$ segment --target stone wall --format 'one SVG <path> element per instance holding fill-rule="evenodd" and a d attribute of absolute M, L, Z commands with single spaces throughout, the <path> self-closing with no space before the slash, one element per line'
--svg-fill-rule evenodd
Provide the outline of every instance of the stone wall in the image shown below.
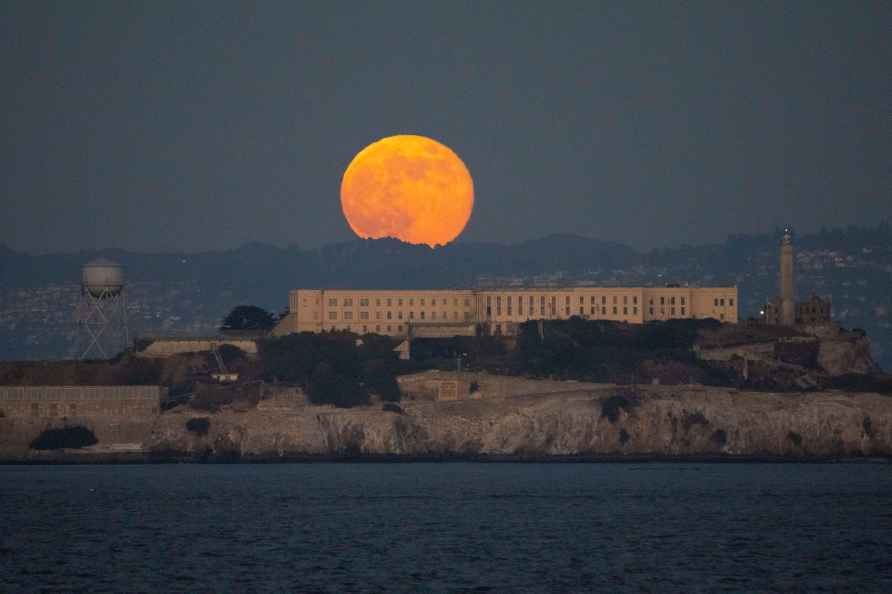
<path fill-rule="evenodd" d="M 706 348 L 695 346 L 694 350 L 699 359 L 711 361 L 728 361 L 735 357 L 739 357 L 752 360 L 773 360 L 775 352 L 774 342 L 763 342 L 761 343 L 744 344 L 725 347 L 720 347 Z"/>
<path fill-rule="evenodd" d="M 161 398 L 167 389 L 160 386 L 0 386 L 0 415 L 6 418 L 19 418 L 42 419 L 90 417 L 124 417 L 130 419 L 147 419 L 155 417 L 159 412 Z"/>
<path fill-rule="evenodd" d="M 161 339 L 155 340 L 143 350 L 136 355 L 147 357 L 166 357 L 180 354 L 191 353 L 210 352 L 213 346 L 220 347 L 224 345 L 234 346 L 251 355 L 256 355 L 258 351 L 256 340 L 235 338 L 229 339 Z"/>
<path fill-rule="evenodd" d="M 415 374 L 400 376 L 397 379 L 402 395 L 409 400 L 449 401 L 455 400 L 499 399 L 510 397 L 565 393 L 583 391 L 595 391 L 613 388 L 611 384 L 592 384 L 583 382 L 546 380 L 533 380 L 521 377 L 494 375 L 481 372 L 458 372 L 429 371 Z"/>

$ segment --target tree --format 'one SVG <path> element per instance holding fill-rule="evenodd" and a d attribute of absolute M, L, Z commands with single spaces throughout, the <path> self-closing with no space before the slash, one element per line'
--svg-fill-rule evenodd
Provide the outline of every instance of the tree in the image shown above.
<path fill-rule="evenodd" d="M 238 305 L 225 318 L 220 328 L 221 331 L 232 330 L 251 330 L 266 331 L 272 329 L 275 324 L 275 317 L 269 312 L 259 307 L 252 305 Z"/>

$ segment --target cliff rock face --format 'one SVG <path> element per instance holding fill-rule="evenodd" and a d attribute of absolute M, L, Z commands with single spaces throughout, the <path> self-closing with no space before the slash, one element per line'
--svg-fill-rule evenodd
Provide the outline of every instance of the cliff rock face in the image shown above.
<path fill-rule="evenodd" d="M 308 405 L 299 390 L 281 390 L 254 408 L 230 407 L 213 414 L 182 406 L 136 423 L 117 419 L 79 419 L 100 439 L 98 445 L 78 451 L 30 451 L 29 443 L 47 427 L 71 424 L 71 419 L 0 418 L 0 460 L 78 460 L 82 461 L 129 460 L 272 460 L 366 456 L 539 458 L 580 457 L 601 458 L 750 457 L 821 458 L 875 456 L 892 458 L 892 397 L 869 393 L 850 394 L 837 391 L 780 394 L 698 386 L 648 386 L 644 388 L 575 382 L 541 381 L 484 374 L 429 372 L 400 378 L 405 399 L 395 413 L 376 406 L 347 409 Z"/>
<path fill-rule="evenodd" d="M 817 357 L 818 365 L 830 375 L 834 376 L 852 373 L 859 373 L 863 374 L 877 371 L 878 367 L 872 358 L 870 340 L 864 336 L 854 336 L 844 338 L 821 340 Z"/>
<path fill-rule="evenodd" d="M 209 429 L 203 436 L 184 429 L 192 414 L 162 414 L 144 445 L 149 451 L 199 458 L 241 459 L 356 456 L 480 456 L 540 458 L 571 456 L 610 456 L 675 457 L 680 456 L 811 457 L 892 456 L 892 398 L 873 394 L 850 395 L 834 392 L 780 395 L 694 387 L 650 388 L 639 393 L 612 387 L 558 393 L 460 401 L 422 401 L 403 403 L 403 415 L 374 408 L 343 410 L 314 406 L 296 407 L 290 412 L 277 411 L 225 412 L 209 416 Z"/>

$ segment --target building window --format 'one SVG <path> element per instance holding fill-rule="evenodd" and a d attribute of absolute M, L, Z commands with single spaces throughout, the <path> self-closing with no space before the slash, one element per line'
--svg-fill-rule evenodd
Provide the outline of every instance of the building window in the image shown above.
<path fill-rule="evenodd" d="M 329 311 L 329 312 L 328 316 L 329 320 L 336 320 L 337 318 L 337 312 L 335 311 Z"/>
<path fill-rule="evenodd" d="M 602 316 L 606 315 L 607 313 L 607 311 L 606 307 L 602 307 L 601 309 L 602 311 Z"/>
<path fill-rule="evenodd" d="M 595 315 L 596 313 L 596 309 L 593 305 L 591 308 L 590 306 L 590 313 L 591 315 Z"/>
<path fill-rule="evenodd" d="M 613 315 L 617 315 L 618 314 L 618 310 L 617 306 L 613 306 Z"/>
<path fill-rule="evenodd" d="M 344 298 L 343 303 L 344 306 L 351 306 L 353 305 L 353 301 L 352 298 Z"/>
<path fill-rule="evenodd" d="M 590 302 L 591 304 L 595 304 L 596 302 L 596 296 L 592 295 L 590 298 Z"/>
<path fill-rule="evenodd" d="M 398 319 L 402 320 L 403 318 L 403 313 L 402 311 L 398 311 L 397 314 Z"/>
<path fill-rule="evenodd" d="M 624 315 L 628 315 L 628 307 L 623 307 L 623 313 Z"/>
<path fill-rule="evenodd" d="M 414 311 L 410 311 L 409 314 L 409 319 L 414 319 Z"/>
<path fill-rule="evenodd" d="M 328 300 L 328 305 L 331 306 L 337 306 L 337 299 L 335 298 L 331 298 L 329 299 Z"/>
<path fill-rule="evenodd" d="M 719 302 L 718 298 L 714 298 L 714 307 L 718 307 L 719 303 Z"/>
<path fill-rule="evenodd" d="M 393 312 L 389 311 L 387 313 L 387 319 L 390 320 L 392 319 L 392 313 Z"/>
<path fill-rule="evenodd" d="M 344 319 L 347 320 L 352 320 L 353 318 L 353 312 L 351 311 L 345 311 L 344 314 Z"/>
<path fill-rule="evenodd" d="M 582 304 L 584 303 L 584 298 L 583 296 L 579 296 L 579 303 Z"/>
<path fill-rule="evenodd" d="M 398 299 L 398 306 L 403 306 L 403 299 L 399 298 L 401 299 Z"/>
<path fill-rule="evenodd" d="M 674 296 L 670 297 L 670 305 L 675 305 L 676 300 Z"/>
<path fill-rule="evenodd" d="M 420 305 L 423 306 L 426 304 L 425 299 L 426 298 L 421 298 L 420 301 Z"/>
<path fill-rule="evenodd" d="M 425 319 L 425 312 L 423 311 L 420 312 L 420 317 L 422 320 Z"/>
<path fill-rule="evenodd" d="M 682 316 L 686 315 L 686 309 L 685 307 L 681 307 L 681 314 Z"/>
<path fill-rule="evenodd" d="M 368 333 L 368 327 L 365 325 L 363 325 L 363 334 Z"/>
<path fill-rule="evenodd" d="M 390 298 L 388 298 L 386 302 L 388 307 L 392 306 L 392 299 Z"/>
<path fill-rule="evenodd" d="M 680 299 L 681 306 L 686 304 L 686 299 L 683 295 Z"/>
<path fill-rule="evenodd" d="M 637 305 L 638 301 L 637 296 L 633 296 L 633 305 Z"/>
<path fill-rule="evenodd" d="M 651 307 L 649 309 L 649 313 L 652 317 L 654 314 L 654 309 L 655 308 Z"/>
<path fill-rule="evenodd" d="M 734 306 L 734 300 L 733 298 L 729 298 L 728 302 L 729 306 Z"/>
<path fill-rule="evenodd" d="M 660 305 L 665 305 L 665 297 L 660 297 Z"/>
<path fill-rule="evenodd" d="M 671 307 L 670 310 L 670 315 L 674 317 L 676 312 L 676 308 L 675 307 Z"/>
<path fill-rule="evenodd" d="M 402 332 L 403 328 L 402 324 L 397 326 L 397 331 L 400 332 Z"/>
<path fill-rule="evenodd" d="M 566 296 L 565 299 L 565 306 L 569 306 L 570 304 L 570 296 Z"/>
<path fill-rule="evenodd" d="M 633 314 L 636 315 L 638 314 L 638 307 L 636 306 L 634 307 L 633 308 Z"/>
<path fill-rule="evenodd" d="M 601 301 L 602 305 L 605 305 L 607 302 L 607 298 L 606 296 L 602 296 Z"/>
<path fill-rule="evenodd" d="M 725 305 L 725 299 L 723 298 L 722 297 L 719 301 L 720 306 L 724 307 Z"/>
<path fill-rule="evenodd" d="M 369 299 L 367 298 L 361 298 L 359 304 L 360 302 L 360 306 L 365 307 L 367 307 L 369 304 Z"/>
<path fill-rule="evenodd" d="M 389 332 L 393 331 L 392 330 L 392 326 L 391 325 L 387 325 L 386 327 L 386 331 Z"/>

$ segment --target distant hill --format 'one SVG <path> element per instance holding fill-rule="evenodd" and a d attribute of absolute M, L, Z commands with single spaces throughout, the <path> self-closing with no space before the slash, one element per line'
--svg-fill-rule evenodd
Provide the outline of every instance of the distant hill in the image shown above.
<path fill-rule="evenodd" d="M 762 304 L 776 292 L 778 232 L 735 236 L 720 244 L 680 246 L 641 253 L 625 245 L 572 235 L 553 235 L 516 244 L 461 242 L 438 248 L 405 244 L 393 239 L 349 241 L 312 249 L 251 243 L 232 250 L 197 253 L 146 254 L 117 250 L 106 250 L 33 256 L 0 245 L 0 358 L 29 358 L 66 355 L 73 334 L 70 328 L 66 338 L 56 340 L 69 317 L 82 264 L 101 255 L 122 263 L 131 288 L 131 306 L 138 314 L 140 331 L 165 333 L 211 331 L 234 304 L 255 304 L 278 313 L 287 305 L 287 291 L 301 287 L 442 288 L 530 284 L 657 285 L 670 283 L 739 286 L 741 317 L 756 316 Z M 892 291 L 892 230 L 886 221 L 874 227 L 835 228 L 796 237 L 797 292 L 801 297 L 813 293 L 832 296 L 835 317 L 845 326 L 865 328 L 875 343 L 877 358 L 885 368 L 892 366 Z"/>

